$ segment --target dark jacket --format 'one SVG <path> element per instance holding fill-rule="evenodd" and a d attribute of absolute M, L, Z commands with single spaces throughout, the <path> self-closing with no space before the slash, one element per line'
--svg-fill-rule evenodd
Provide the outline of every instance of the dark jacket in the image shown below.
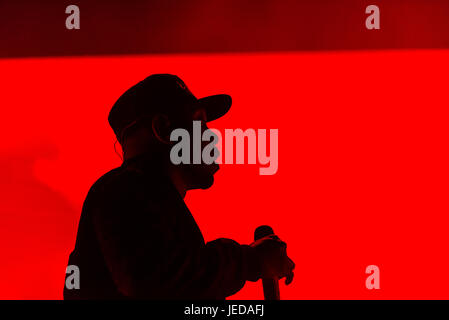
<path fill-rule="evenodd" d="M 77 265 L 80 271 L 80 289 L 64 289 L 64 299 L 222 299 L 239 291 L 247 280 L 254 280 L 258 279 L 253 249 L 229 239 L 219 239 L 206 243 L 192 215 L 172 183 L 159 167 L 152 164 L 143 156 L 124 162 L 122 166 L 107 173 L 92 186 L 84 202 L 79 224 L 75 248 L 69 259 L 69 265 Z"/>

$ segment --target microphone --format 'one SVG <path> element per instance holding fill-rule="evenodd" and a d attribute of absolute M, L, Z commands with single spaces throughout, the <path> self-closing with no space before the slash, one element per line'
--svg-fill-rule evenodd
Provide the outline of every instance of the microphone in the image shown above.
<path fill-rule="evenodd" d="M 274 278 L 262 279 L 263 290 L 264 294 L 264 300 L 280 300 L 279 285 L 279 281 L 276 277 Z M 254 235 L 254 240 L 256 241 L 266 236 L 274 234 L 273 229 L 269 226 L 263 225 L 256 228 Z"/>

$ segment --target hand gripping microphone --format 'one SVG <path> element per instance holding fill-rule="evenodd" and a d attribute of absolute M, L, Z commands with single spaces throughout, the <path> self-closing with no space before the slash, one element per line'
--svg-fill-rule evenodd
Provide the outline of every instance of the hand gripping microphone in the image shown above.
<path fill-rule="evenodd" d="M 264 294 L 264 300 L 280 300 L 279 286 L 279 282 L 278 278 L 270 278 L 266 279 L 262 279 L 263 290 Z M 269 235 L 274 235 L 273 229 L 269 226 L 263 225 L 256 228 L 254 235 L 254 240 L 256 241 L 260 239 Z"/>

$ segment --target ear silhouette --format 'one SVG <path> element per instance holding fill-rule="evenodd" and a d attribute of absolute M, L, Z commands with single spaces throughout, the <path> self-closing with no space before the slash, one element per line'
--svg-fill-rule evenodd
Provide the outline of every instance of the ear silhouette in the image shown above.
<path fill-rule="evenodd" d="M 170 131 L 171 125 L 170 121 L 166 115 L 160 114 L 156 114 L 152 119 L 152 129 L 153 133 L 157 140 L 164 144 L 171 144 L 170 137 L 171 132 Z"/>

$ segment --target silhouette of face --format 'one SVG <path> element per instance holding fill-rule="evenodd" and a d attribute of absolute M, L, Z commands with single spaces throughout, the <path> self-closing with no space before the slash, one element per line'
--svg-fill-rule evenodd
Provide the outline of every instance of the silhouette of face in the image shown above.
<path fill-rule="evenodd" d="M 211 164 L 206 164 L 201 161 L 201 164 L 192 164 L 193 160 L 190 164 L 186 165 L 182 165 L 183 176 L 185 185 L 186 185 L 187 189 L 206 189 L 212 186 L 214 181 L 214 176 L 215 172 L 219 169 L 219 165 L 215 162 Z M 190 134 L 191 140 L 191 158 L 193 155 L 193 121 L 201 121 L 201 137 L 203 132 L 208 129 L 206 113 L 204 109 L 198 109 L 193 112 L 191 121 L 188 127 L 186 128 Z M 201 151 L 207 144 L 211 143 L 208 141 L 201 141 Z"/>

